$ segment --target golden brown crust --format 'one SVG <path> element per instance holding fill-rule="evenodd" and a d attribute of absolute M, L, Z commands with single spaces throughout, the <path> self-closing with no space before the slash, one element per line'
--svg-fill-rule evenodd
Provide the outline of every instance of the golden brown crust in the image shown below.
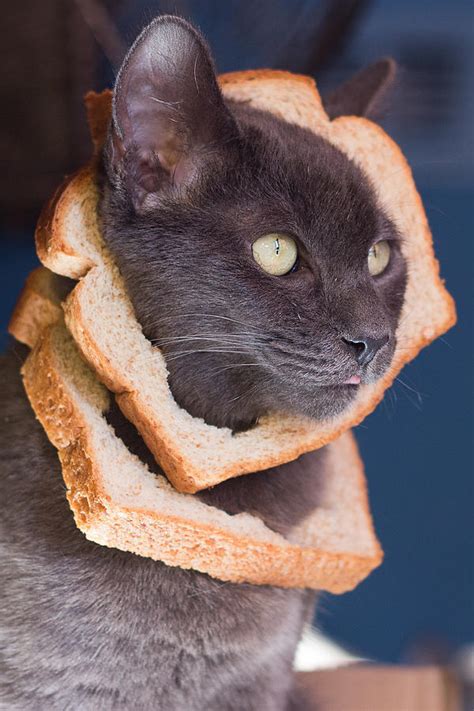
<path fill-rule="evenodd" d="M 286 81 L 303 84 L 311 90 L 316 101 L 320 104 L 320 98 L 314 78 L 282 70 L 264 69 L 229 72 L 219 75 L 218 80 L 220 86 L 237 85 L 249 82 L 264 80 Z M 100 93 L 89 92 L 85 98 L 89 126 L 92 140 L 96 149 L 100 146 L 105 137 L 110 118 L 113 93 L 109 90 L 105 90 Z M 456 323 L 456 311 L 454 301 L 444 287 L 444 283 L 439 276 L 439 264 L 433 253 L 431 233 L 425 217 L 426 226 L 424 236 L 427 247 L 430 251 L 433 270 L 433 274 L 437 279 L 440 288 L 444 293 L 449 313 L 444 326 L 440 326 L 438 331 L 431 337 L 421 335 L 419 349 L 411 348 L 411 355 L 406 358 L 406 362 L 412 359 L 417 352 Z M 412 181 L 411 170 L 400 148 L 380 126 L 363 117 L 349 116 L 343 116 L 335 119 L 331 124 L 339 127 L 350 122 L 356 122 L 378 133 L 381 140 L 389 144 L 403 165 L 406 180 Z M 415 191 L 414 197 L 420 212 L 424 215 L 424 210 L 420 194 Z"/>
<path fill-rule="evenodd" d="M 192 493 L 234 476 L 263 469 L 290 461 L 304 453 L 322 446 L 336 438 L 343 432 L 363 420 L 377 405 L 403 365 L 417 354 L 421 347 L 452 325 L 455 319 L 454 305 L 439 279 L 437 263 L 432 253 L 430 236 L 427 224 L 425 224 L 424 242 L 431 255 L 433 278 L 437 279 L 437 287 L 443 295 L 448 316 L 429 332 L 420 331 L 418 340 L 398 353 L 390 369 L 378 386 L 367 391 L 365 402 L 359 404 L 355 412 L 351 410 L 329 427 L 322 427 L 314 435 L 303 434 L 303 430 L 289 441 L 285 452 L 266 453 L 262 458 L 250 457 L 248 462 L 242 456 L 216 471 L 208 469 L 204 471 L 182 456 L 175 442 L 171 442 L 159 420 L 135 392 L 129 392 L 119 372 L 90 336 L 81 312 L 81 296 L 86 284 L 80 283 L 70 298 L 68 304 L 68 322 L 84 354 L 106 385 L 117 394 L 117 399 L 125 415 L 135 423 L 156 458 L 178 490 Z M 238 72 L 221 77 L 221 86 L 237 85 L 250 81 L 287 81 L 291 84 L 304 83 L 319 102 L 319 96 L 313 80 L 283 72 L 261 70 L 256 72 Z M 338 131 L 347 127 L 352 130 L 364 125 L 368 131 L 375 131 L 385 145 L 389 145 L 397 160 L 402 163 L 406 181 L 411 180 L 410 170 L 399 149 L 377 126 L 363 119 L 343 117 L 330 124 L 324 125 L 322 130 L 332 132 L 337 141 Z M 93 138 L 97 142 L 104 133 L 108 119 L 107 113 L 110 109 L 111 93 L 88 96 L 88 114 Z M 419 196 L 415 192 L 417 208 L 420 214 L 424 214 Z"/>
<path fill-rule="evenodd" d="M 63 477 L 68 488 L 68 499 L 76 515 L 83 516 L 83 511 L 77 507 L 77 501 L 88 501 L 88 509 L 93 512 L 96 504 L 101 508 L 101 501 L 108 498 L 101 488 L 94 474 L 93 460 L 87 456 L 87 446 L 89 425 L 76 406 L 62 375 L 53 343 L 55 324 L 45 328 L 25 362 L 21 370 L 26 393 L 37 418 L 41 423 L 50 441 L 57 449 L 62 465 Z M 104 390 L 104 403 L 108 396 Z"/>
<path fill-rule="evenodd" d="M 406 182 L 414 186 L 410 198 L 414 201 L 417 211 L 422 218 L 424 223 L 423 236 L 425 245 L 431 264 L 431 273 L 442 296 L 447 313 L 445 319 L 432 333 L 420 333 L 418 345 L 413 347 L 411 354 L 406 357 L 403 364 L 411 360 L 427 345 L 455 325 L 457 318 L 455 301 L 445 287 L 445 282 L 440 276 L 440 265 L 434 254 L 433 242 L 431 232 L 425 212 L 421 196 L 414 185 L 412 171 L 401 149 L 395 141 L 377 124 L 364 117 L 350 116 L 343 116 L 335 119 L 332 123 L 334 128 L 344 127 L 350 122 L 378 135 L 379 139 L 385 143 L 396 157 L 395 162 L 400 166 L 398 170 L 402 171 Z"/>
<path fill-rule="evenodd" d="M 341 592 L 352 588 L 381 562 L 382 553 L 373 533 L 361 464 L 355 443 L 351 444 L 351 459 L 358 472 L 360 494 L 358 504 L 363 508 L 365 523 L 371 534 L 374 554 L 335 553 L 296 545 L 279 545 L 235 534 L 210 523 L 192 521 L 150 510 L 124 508 L 113 502 L 101 484 L 94 451 L 93 433 L 68 391 L 52 346 L 52 329 L 48 329 L 25 364 L 23 373 L 28 396 L 51 441 L 58 447 L 70 503 L 78 526 L 92 540 L 161 560 L 170 565 L 197 569 L 224 580 L 296 587 L 304 586 Z M 88 167 L 68 181 L 66 188 L 53 199 L 41 221 L 38 237 L 39 249 L 46 263 L 55 264 L 55 251 L 63 252 L 76 260 L 77 277 L 89 270 L 93 262 L 84 265 L 83 256 L 74 252 L 62 239 L 63 212 L 67 211 L 83 180 L 90 180 L 93 169 Z M 89 117 L 96 148 L 105 134 L 106 116 L 110 102 L 110 94 L 101 99 L 100 118 Z M 133 393 L 123 393 L 117 396 L 125 401 L 124 409 L 134 403 Z M 38 306 L 30 289 L 24 300 L 24 312 L 28 298 L 33 311 Z M 88 97 L 89 113 L 93 113 L 94 97 Z M 282 74 L 271 72 L 272 78 L 282 78 Z M 103 353 L 98 358 L 104 370 Z M 268 460 L 262 463 L 262 468 L 269 467 Z M 312 84 L 311 80 L 301 77 L 306 84 Z M 51 241 L 45 238 L 51 229 Z M 32 344 L 36 336 L 29 339 Z"/>
<path fill-rule="evenodd" d="M 410 349 L 401 350 L 398 358 L 364 403 L 359 405 L 355 414 L 349 413 L 335 424 L 327 425 L 309 433 L 302 429 L 287 439 L 287 445 L 284 452 L 280 451 L 267 452 L 263 458 L 256 458 L 250 450 L 248 458 L 243 455 L 226 466 L 221 464 L 218 470 L 200 468 L 187 458 L 183 457 L 175 440 L 170 440 L 167 431 L 160 419 L 140 393 L 128 390 L 115 365 L 103 352 L 92 336 L 81 310 L 81 296 L 88 293 L 88 284 L 84 280 L 74 289 L 67 302 L 66 314 L 67 322 L 82 353 L 109 389 L 116 393 L 117 402 L 125 416 L 134 423 L 158 462 L 178 491 L 192 493 L 220 482 L 253 471 L 259 471 L 291 461 L 301 455 L 330 443 L 348 429 L 358 424 L 375 408 L 382 398 L 385 391 L 392 383 L 403 364 L 415 356 L 422 344 L 429 342 L 436 334 L 436 330 Z"/>
<path fill-rule="evenodd" d="M 64 234 L 64 224 L 65 218 L 71 206 L 84 191 L 90 189 L 91 184 L 95 184 L 95 170 L 92 165 L 87 165 L 66 178 L 43 208 L 39 217 L 35 232 L 35 239 L 37 255 L 44 266 L 56 273 L 76 279 L 81 278 L 95 263 L 83 253 L 79 253 L 74 250 Z"/>
<path fill-rule="evenodd" d="M 419 195 L 414 188 L 410 195 L 419 218 L 423 220 L 423 240 L 429 257 L 431 276 L 442 299 L 445 316 L 433 320 L 431 327 L 418 329 L 418 336 L 397 353 L 390 369 L 376 387 L 366 388 L 361 402 L 330 425 L 324 425 L 311 435 L 303 429 L 291 439 L 285 452 L 266 453 L 263 458 L 253 457 L 247 461 L 242 457 L 217 471 L 201 471 L 182 455 L 175 442 L 171 442 L 159 420 L 135 392 L 130 392 L 118 368 L 91 338 L 81 312 L 80 300 L 85 284 L 78 285 L 68 301 L 68 323 L 84 354 L 109 388 L 117 393 L 117 399 L 125 414 L 135 423 L 151 450 L 178 490 L 192 492 L 214 485 L 227 478 L 285 463 L 306 452 L 331 442 L 347 429 L 361 422 L 377 405 L 403 365 L 414 357 L 421 348 L 450 327 L 455 321 L 454 304 L 439 278 L 439 268 L 432 250 L 430 234 Z M 359 131 L 364 128 L 367 136 L 374 136 L 390 151 L 394 161 L 400 165 L 406 184 L 412 184 L 411 172 L 399 149 L 380 128 L 365 119 L 353 117 L 341 117 L 332 122 L 319 116 L 321 132 L 337 145 L 353 133 L 355 142 Z M 279 87 L 287 83 L 290 89 L 295 85 L 304 84 L 310 92 L 319 111 L 321 104 L 313 79 L 272 70 L 259 70 L 233 73 L 218 78 L 222 87 L 246 85 L 250 82 L 274 83 Z M 61 210 L 66 210 L 75 193 L 80 194 L 82 180 L 93 180 L 94 168 L 89 166 L 64 189 L 64 198 L 58 197 L 51 209 L 56 211 L 41 234 L 47 242 L 47 229 L 51 230 L 51 254 L 56 256 L 65 240 L 61 236 L 61 227 L 64 221 Z M 91 93 L 87 98 L 88 118 L 96 149 L 107 131 L 111 101 L 111 91 L 100 95 Z M 286 96 L 284 91 L 278 94 L 281 98 Z"/>
<path fill-rule="evenodd" d="M 91 91 L 85 95 L 84 100 L 86 108 L 88 125 L 94 148 L 94 153 L 97 154 L 102 147 L 105 141 L 111 116 L 112 98 L 112 91 L 105 90 L 99 93 Z"/>
<path fill-rule="evenodd" d="M 232 84 L 237 84 L 250 81 L 269 80 L 300 82 L 310 87 L 315 89 L 315 81 L 311 77 L 293 73 L 283 70 L 261 69 L 255 70 L 247 70 L 224 73 L 218 76 L 219 86 L 223 87 Z"/>
<path fill-rule="evenodd" d="M 99 536 L 89 529 L 84 531 L 87 537 L 101 544 L 136 553 L 161 561 L 170 566 L 177 566 L 184 569 L 194 569 L 226 582 L 272 585 L 285 588 L 307 588 L 335 593 L 343 593 L 353 589 L 381 562 L 381 556 L 366 557 L 353 554 L 333 553 L 293 545 L 285 547 L 259 541 L 243 536 L 236 536 L 210 525 L 187 522 L 179 517 L 159 516 L 149 511 L 107 510 L 96 526 L 101 529 Z M 144 540 L 136 543 L 132 532 L 139 528 Z M 184 545 L 176 551 L 176 541 L 185 541 Z"/>
<path fill-rule="evenodd" d="M 230 72 L 219 75 L 218 80 L 221 87 L 259 80 L 276 80 L 302 83 L 312 90 L 316 101 L 320 103 L 320 97 L 314 79 L 305 75 L 295 74 L 284 70 L 262 69 Z M 109 121 L 113 94 L 109 89 L 100 93 L 90 92 L 85 97 L 90 130 L 93 143 L 97 147 L 105 137 Z M 425 217 L 426 227 L 424 237 L 431 254 L 433 273 L 444 293 L 449 314 L 443 332 L 441 329 L 431 337 L 421 335 L 418 351 L 412 350 L 412 354 L 417 352 L 441 334 L 453 326 L 456 321 L 456 312 L 454 300 L 444 288 L 444 281 L 439 278 L 439 264 L 433 253 L 431 233 Z M 357 122 L 378 133 L 382 141 L 389 143 L 403 165 L 406 179 L 412 181 L 412 175 L 411 170 L 400 148 L 380 126 L 363 117 L 349 116 L 335 118 L 332 125 L 342 126 L 348 122 Z M 415 197 L 420 213 L 425 214 L 420 194 L 416 192 Z M 415 355 L 410 355 L 405 362 L 412 359 Z"/>
<path fill-rule="evenodd" d="M 88 124 L 95 155 L 100 150 L 105 141 L 111 116 L 113 92 L 107 89 L 99 93 L 90 90 L 84 97 Z M 314 90 L 315 96 L 319 98 L 314 79 L 307 76 L 292 73 L 282 70 L 260 69 L 232 72 L 221 74 L 218 78 L 219 85 L 223 87 L 231 85 L 237 85 L 242 82 L 265 80 L 299 82 Z"/>
<path fill-rule="evenodd" d="M 31 348 L 36 342 L 45 327 L 58 321 L 62 316 L 62 309 L 59 296 L 52 285 L 55 275 L 49 272 L 43 267 L 39 267 L 30 273 L 21 292 L 9 322 L 8 331 L 15 339 Z"/>
<path fill-rule="evenodd" d="M 111 392 L 116 392 L 117 388 L 117 375 L 114 365 L 110 360 L 107 355 L 102 353 L 89 333 L 87 328 L 83 327 L 84 320 L 82 315 L 81 306 L 81 295 L 87 295 L 88 287 L 86 280 L 81 280 L 71 293 L 64 305 L 66 323 L 72 335 L 82 354 L 101 381 Z"/>
<path fill-rule="evenodd" d="M 219 456 L 218 467 L 203 467 L 188 457 L 184 457 L 177 443 L 175 430 L 171 434 L 160 416 L 143 396 L 133 389 L 133 385 L 125 381 L 110 354 L 105 354 L 94 338 L 98 335 L 89 326 L 87 318 L 83 315 L 83 304 L 94 289 L 88 282 L 90 276 L 94 275 L 91 273 L 77 285 L 65 303 L 66 322 L 82 354 L 104 384 L 116 394 L 116 399 L 124 415 L 135 424 L 150 450 L 177 490 L 184 493 L 192 493 L 216 484 L 223 480 L 253 471 L 258 471 L 291 461 L 300 455 L 315 448 L 313 444 L 325 443 L 326 439 L 303 436 L 299 422 L 293 422 L 286 432 L 282 416 L 279 431 L 274 433 L 275 440 L 279 440 L 286 435 L 285 439 L 286 445 L 284 451 L 268 452 L 262 457 L 256 457 L 250 445 L 247 456 L 241 454 L 238 460 L 233 459 L 230 465 L 223 464 Z M 332 439 L 330 432 L 326 437 L 328 442 Z"/>
<path fill-rule="evenodd" d="M 171 513 L 118 504 L 101 483 L 91 424 L 84 416 L 65 377 L 55 345 L 55 327 L 49 327 L 44 332 L 24 364 L 22 372 L 28 397 L 49 438 L 58 449 L 68 493 L 67 497 L 79 528 L 93 541 L 163 561 L 168 565 L 195 569 L 226 581 L 276 585 L 284 587 L 309 587 L 339 593 L 353 588 L 382 560 L 382 552 L 375 540 L 372 554 L 337 553 L 286 543 L 281 537 L 281 543 L 269 542 L 243 534 L 238 535 L 214 523 L 193 521 Z M 342 451 L 346 466 L 356 467 L 361 481 L 363 475 L 355 441 L 346 439 Z M 367 501 L 362 487 L 359 501 L 367 507 Z M 203 517 L 208 508 L 202 503 Z"/>

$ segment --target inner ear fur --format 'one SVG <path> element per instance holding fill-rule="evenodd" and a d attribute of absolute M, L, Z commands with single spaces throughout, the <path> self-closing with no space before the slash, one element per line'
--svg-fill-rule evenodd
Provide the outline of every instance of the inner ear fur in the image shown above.
<path fill-rule="evenodd" d="M 150 24 L 136 40 L 124 61 L 117 78 L 113 101 L 113 123 L 112 152 L 114 163 L 121 162 L 121 173 L 126 175 L 131 191 L 135 190 L 139 202 L 148 193 L 156 193 L 169 184 L 183 188 L 192 181 L 209 153 L 206 149 L 226 141 L 237 132 L 235 123 L 223 100 L 216 78 L 213 62 L 205 41 L 197 31 L 182 19 L 163 15 Z"/>

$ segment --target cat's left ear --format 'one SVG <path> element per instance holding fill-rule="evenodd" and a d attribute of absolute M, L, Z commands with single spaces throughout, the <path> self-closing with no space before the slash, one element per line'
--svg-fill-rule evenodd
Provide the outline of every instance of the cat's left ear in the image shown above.
<path fill-rule="evenodd" d="M 345 115 L 372 117 L 377 114 L 383 101 L 394 82 L 397 66 L 394 60 L 390 58 L 384 58 L 370 65 L 356 74 L 349 80 L 336 89 L 323 100 L 323 105 L 330 119 Z"/>
<path fill-rule="evenodd" d="M 152 22 L 137 39 L 126 57 L 118 75 L 114 92 L 112 132 L 108 157 L 114 174 L 123 180 L 137 210 L 150 203 L 149 196 L 159 198 L 162 193 L 173 189 L 186 190 L 210 164 L 223 145 L 227 145 L 237 133 L 235 122 L 225 104 L 216 79 L 213 63 L 206 45 L 200 34 L 183 19 L 171 16 L 161 16 Z"/>

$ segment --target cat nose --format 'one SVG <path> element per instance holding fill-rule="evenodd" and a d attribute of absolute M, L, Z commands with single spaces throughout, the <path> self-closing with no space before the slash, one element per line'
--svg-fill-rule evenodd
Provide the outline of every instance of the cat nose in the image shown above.
<path fill-rule="evenodd" d="M 357 362 L 362 366 L 365 366 L 371 362 L 379 350 L 388 342 L 390 337 L 387 334 L 378 338 L 367 337 L 351 338 L 352 339 L 343 338 L 343 340 L 355 353 Z"/>

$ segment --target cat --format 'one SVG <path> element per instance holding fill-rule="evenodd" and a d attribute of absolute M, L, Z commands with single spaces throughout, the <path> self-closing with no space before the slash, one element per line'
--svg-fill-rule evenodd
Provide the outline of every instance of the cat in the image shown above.
<path fill-rule="evenodd" d="M 101 164 L 101 219 L 104 237 L 121 270 L 136 314 L 147 337 L 163 349 L 170 373 L 170 386 L 180 406 L 209 423 L 238 431 L 251 427 L 265 411 L 283 409 L 321 419 L 340 413 L 355 397 L 360 383 L 379 379 L 391 362 L 406 283 L 406 267 L 395 226 L 381 208 L 364 174 L 345 155 L 313 133 L 243 104 L 222 99 L 210 53 L 201 35 L 183 19 L 162 15 L 142 32 L 126 57 L 116 81 L 111 125 Z M 27 350 L 14 345 L 2 359 L 2 426 L 0 438 L 2 469 L 0 706 L 9 709 L 87 710 L 128 709 L 275 711 L 306 708 L 306 701 L 292 674 L 293 657 L 304 625 L 312 619 L 315 594 L 311 591 L 231 584 L 91 543 L 76 529 L 67 504 L 57 456 L 34 417 L 22 388 L 19 368 Z M 225 482 L 197 496 L 231 513 L 250 510 L 276 531 L 285 534 L 317 505 L 319 477 L 325 466 L 325 448 L 285 465 Z M 366 69 L 326 99 L 328 115 L 368 114 L 392 80 L 393 64 L 382 61 Z M 115 408 L 107 416 L 129 447 L 147 459 L 141 439 Z"/>

